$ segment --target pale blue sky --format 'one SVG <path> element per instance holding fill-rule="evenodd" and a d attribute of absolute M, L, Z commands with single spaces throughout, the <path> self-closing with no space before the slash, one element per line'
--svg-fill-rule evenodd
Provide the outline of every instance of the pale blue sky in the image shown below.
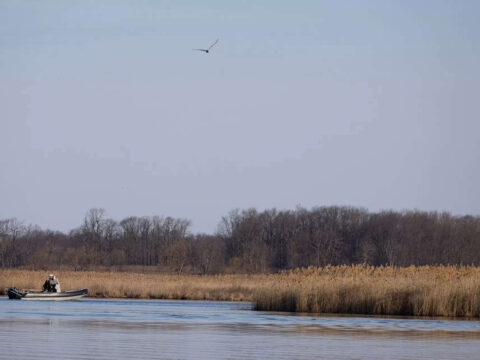
<path fill-rule="evenodd" d="M 480 98 L 480 2 L 476 1 L 150 1 L 0 1 L 0 218 L 13 217 L 53 229 L 68 230 L 79 225 L 88 208 L 104 207 L 115 220 L 130 215 L 168 215 L 193 219 L 193 231 L 214 232 L 220 217 L 233 208 L 292 208 L 296 206 L 341 205 L 363 206 L 371 210 L 388 209 L 448 210 L 456 214 L 480 214 Z M 217 37 L 221 40 L 209 55 L 190 50 L 210 45 Z"/>

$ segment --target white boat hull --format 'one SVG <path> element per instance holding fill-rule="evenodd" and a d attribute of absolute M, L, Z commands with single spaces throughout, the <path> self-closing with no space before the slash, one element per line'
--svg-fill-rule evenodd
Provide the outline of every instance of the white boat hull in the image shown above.
<path fill-rule="evenodd" d="M 66 297 L 61 298 L 57 297 L 58 298 L 52 297 L 53 298 L 45 297 L 25 297 L 20 300 L 40 300 L 45 301 L 43 300 L 50 301 L 59 301 L 74 300 L 82 298 L 82 297 L 86 295 L 80 295 L 76 296 Z"/>

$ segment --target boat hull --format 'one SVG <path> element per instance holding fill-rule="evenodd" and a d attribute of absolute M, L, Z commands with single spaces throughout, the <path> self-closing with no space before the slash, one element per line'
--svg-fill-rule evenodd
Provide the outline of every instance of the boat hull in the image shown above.
<path fill-rule="evenodd" d="M 21 300 L 46 300 L 53 301 L 74 300 L 78 299 L 88 294 L 88 289 L 81 289 L 73 290 L 57 293 L 50 292 L 32 291 L 21 291 L 16 288 L 8 288 L 8 295 L 10 299 Z"/>

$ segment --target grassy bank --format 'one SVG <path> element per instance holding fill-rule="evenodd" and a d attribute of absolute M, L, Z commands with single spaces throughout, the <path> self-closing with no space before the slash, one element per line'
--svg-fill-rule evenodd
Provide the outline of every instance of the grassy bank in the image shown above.
<path fill-rule="evenodd" d="M 53 271 L 60 279 L 63 289 L 88 288 L 90 297 L 176 299 L 211 300 L 254 301 L 258 310 L 359 314 L 468 317 L 480 317 L 480 267 L 410 267 L 406 268 L 355 266 L 337 266 L 333 267 L 301 269 L 275 274 L 198 276 L 194 275 L 172 275 L 149 273 L 144 274 L 121 272 L 93 272 Z M 49 272 L 9 269 L 0 271 L 0 290 L 12 286 L 23 289 L 39 289 Z"/>
<path fill-rule="evenodd" d="M 462 317 L 480 317 L 480 268 L 472 267 L 434 266 L 399 268 L 389 267 L 337 266 L 337 267 L 313 268 L 297 270 L 278 275 L 274 284 L 267 289 L 261 289 L 255 294 L 256 309 L 261 310 L 306 312 L 315 313 L 334 313 L 386 315 L 437 316 Z"/>
<path fill-rule="evenodd" d="M 11 269 L 7 270 L 0 270 L 0 290 L 4 292 L 4 288 L 14 286 L 20 289 L 40 289 L 49 272 L 54 273 L 59 279 L 63 290 L 82 288 L 89 288 L 89 297 L 112 298 L 163 299 L 213 300 L 238 301 L 253 301 L 253 295 L 258 288 L 258 280 L 266 275 L 221 275 L 209 276 L 187 275 L 175 275 L 152 273 L 109 272 L 87 271 L 83 272 L 67 271 L 35 271 Z"/>
<path fill-rule="evenodd" d="M 152 273 L 146 273 L 83 271 L 35 271 L 10 269 L 8 270 L 0 270 L 0 290 L 4 292 L 4 288 L 14 286 L 20 289 L 40 289 L 45 280 L 50 272 L 54 273 L 59 279 L 63 290 L 83 288 L 88 288 L 88 297 L 111 298 L 159 299 L 211 300 L 242 301 L 252 301 L 254 292 L 258 289 L 258 279 L 268 277 L 264 275 L 215 275 L 210 276 L 188 275 L 175 275 Z"/>

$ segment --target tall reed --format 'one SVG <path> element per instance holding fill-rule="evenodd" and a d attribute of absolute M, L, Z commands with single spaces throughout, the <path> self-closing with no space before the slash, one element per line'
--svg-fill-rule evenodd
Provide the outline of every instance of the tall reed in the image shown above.
<path fill-rule="evenodd" d="M 480 269 L 476 267 L 432 266 L 399 268 L 393 267 L 373 267 L 357 265 L 301 269 L 278 274 L 278 281 L 267 289 L 259 289 L 255 295 L 256 309 L 261 310 L 324 313 L 427 316 L 480 317 Z"/>

